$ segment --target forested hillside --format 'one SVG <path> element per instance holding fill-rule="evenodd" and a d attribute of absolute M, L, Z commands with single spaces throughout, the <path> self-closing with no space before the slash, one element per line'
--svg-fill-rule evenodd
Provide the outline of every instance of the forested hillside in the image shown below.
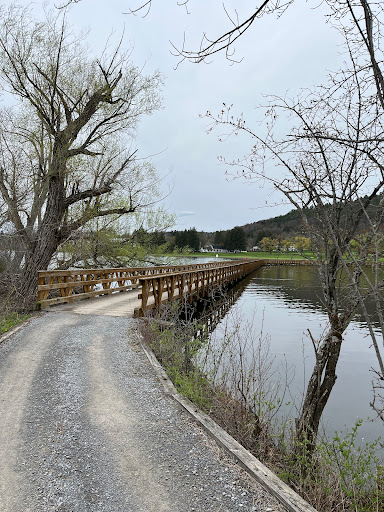
<path fill-rule="evenodd" d="M 175 247 L 183 247 L 189 245 L 193 250 L 197 250 L 197 247 L 207 247 L 211 245 L 217 247 L 222 247 L 229 250 L 240 250 L 251 249 L 255 246 L 258 246 L 263 238 L 268 238 L 280 240 L 294 240 L 296 236 L 306 235 L 305 229 L 302 223 L 302 218 L 300 214 L 297 210 L 292 210 L 286 214 L 232 228 L 228 230 L 215 231 L 211 232 L 198 231 L 194 228 L 182 231 L 173 231 L 166 234 L 168 240 Z M 379 201 L 378 197 L 373 203 L 368 211 L 372 219 L 373 218 Z M 364 217 L 361 221 L 359 230 L 364 233 L 368 228 L 368 220 Z M 308 208 L 307 215 L 310 224 L 311 223 L 312 213 Z M 358 207 L 358 202 L 353 202 L 351 208 Z M 188 240 L 193 240 L 193 244 L 188 244 Z"/>

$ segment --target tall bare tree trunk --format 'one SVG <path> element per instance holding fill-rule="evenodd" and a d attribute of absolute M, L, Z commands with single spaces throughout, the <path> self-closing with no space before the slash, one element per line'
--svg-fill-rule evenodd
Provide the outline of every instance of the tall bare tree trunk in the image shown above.
<path fill-rule="evenodd" d="M 46 209 L 42 224 L 38 232 L 38 236 L 33 245 L 33 250 L 26 254 L 24 267 L 20 279 L 19 288 L 14 292 L 22 298 L 23 306 L 31 308 L 37 300 L 38 271 L 47 269 L 53 255 L 57 249 L 60 243 L 60 229 L 65 210 L 64 206 L 65 192 L 63 181 L 58 172 L 56 176 L 51 178 Z"/>
<path fill-rule="evenodd" d="M 336 369 L 339 358 L 342 341 L 342 333 L 331 326 L 323 341 L 316 351 L 316 362 L 308 384 L 300 416 L 296 421 L 296 435 L 298 443 L 298 450 L 304 450 L 310 453 L 314 450 L 321 417 L 337 378 Z"/>

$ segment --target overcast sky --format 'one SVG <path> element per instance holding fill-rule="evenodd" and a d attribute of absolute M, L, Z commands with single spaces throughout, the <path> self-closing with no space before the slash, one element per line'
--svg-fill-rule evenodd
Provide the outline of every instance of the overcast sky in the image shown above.
<path fill-rule="evenodd" d="M 171 42 L 180 47 L 185 33 L 187 48 L 197 49 L 203 32 L 214 38 L 230 27 L 220 0 L 189 0 L 189 14 L 173 0 L 153 0 L 153 6 L 147 17 L 122 14 L 139 4 L 141 0 L 83 0 L 71 8 L 69 18 L 72 24 L 91 29 L 89 36 L 93 50 L 101 49 L 112 30 L 118 37 L 125 28 L 125 46 L 133 46 L 132 59 L 137 66 L 144 66 L 144 73 L 158 69 L 165 75 L 164 98 L 164 109 L 143 120 L 139 128 L 137 144 L 141 156 L 153 155 L 151 159 L 160 174 L 164 175 L 171 191 L 165 202 L 168 210 L 178 216 L 178 230 L 194 226 L 199 230 L 211 231 L 225 229 L 288 212 L 291 207 L 281 205 L 271 208 L 276 203 L 281 203 L 281 199 L 269 189 L 238 180 L 228 181 L 225 174 L 226 167 L 218 163 L 217 155 L 223 155 L 230 159 L 243 156 L 252 145 L 252 141 L 246 137 L 219 143 L 215 134 L 207 134 L 208 121 L 198 116 L 208 110 L 218 112 L 223 102 L 234 105 L 235 112 L 244 112 L 248 121 L 258 118 L 254 106 L 262 100 L 262 94 L 272 93 L 283 95 L 288 91 L 293 95 L 303 88 L 324 82 L 328 70 L 335 69 L 340 59 L 338 52 L 338 35 L 324 20 L 320 8 L 312 10 L 306 2 L 297 0 L 280 19 L 270 16 L 261 19 L 237 42 L 236 55 L 244 60 L 232 66 L 221 54 L 207 64 L 182 63 L 176 70 L 178 59 L 171 55 Z M 224 0 L 230 12 L 240 2 L 233 0 Z M 245 2 L 250 8 L 239 14 L 249 15 L 256 2 Z"/>

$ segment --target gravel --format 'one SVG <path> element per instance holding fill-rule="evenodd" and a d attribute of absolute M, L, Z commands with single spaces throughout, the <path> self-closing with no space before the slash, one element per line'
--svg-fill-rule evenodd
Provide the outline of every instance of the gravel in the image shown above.
<path fill-rule="evenodd" d="M 94 315 L 79 315 L 72 312 L 58 310 L 33 319 L 23 328 L 0 345 L 0 461 L 0 511 L 9 512 L 49 511 L 72 512 L 138 512 L 241 511 L 277 512 L 284 510 L 273 498 L 254 482 L 225 455 L 165 392 L 136 339 L 137 321 L 129 318 Z"/>

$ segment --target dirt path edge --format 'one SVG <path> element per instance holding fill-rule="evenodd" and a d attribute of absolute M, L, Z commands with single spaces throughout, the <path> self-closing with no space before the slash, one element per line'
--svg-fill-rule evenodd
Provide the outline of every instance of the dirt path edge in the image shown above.
<path fill-rule="evenodd" d="M 294 491 L 232 437 L 206 414 L 200 410 L 191 402 L 178 392 L 154 354 L 144 342 L 138 333 L 141 346 L 145 354 L 153 368 L 157 376 L 162 383 L 166 392 L 184 408 L 184 409 L 207 433 L 220 446 L 253 478 L 266 490 L 271 494 L 286 508 L 288 512 L 318 512 L 313 507 Z"/>

